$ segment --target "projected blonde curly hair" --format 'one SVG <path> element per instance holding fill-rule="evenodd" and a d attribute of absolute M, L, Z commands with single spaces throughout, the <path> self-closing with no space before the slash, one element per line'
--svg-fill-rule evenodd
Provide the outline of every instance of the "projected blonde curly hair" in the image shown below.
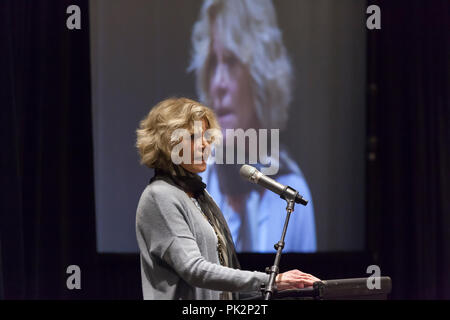
<path fill-rule="evenodd" d="M 173 139 L 173 134 L 176 129 L 186 129 L 193 132 L 194 121 L 206 120 L 206 129 L 215 129 L 217 133 L 220 133 L 220 128 L 215 115 L 211 109 L 196 101 L 186 98 L 170 98 L 160 102 L 152 108 L 146 117 L 140 123 L 140 127 L 136 130 L 137 136 L 136 146 L 141 159 L 140 163 L 151 168 L 159 168 L 168 171 L 176 175 L 174 168 L 174 164 L 171 159 L 171 153 L 174 146 L 179 143 L 182 138 Z M 211 136 L 212 140 L 219 138 L 218 136 Z M 214 130 L 209 131 L 214 133 Z"/>
<path fill-rule="evenodd" d="M 282 39 L 282 34 L 277 24 L 276 14 L 271 0 L 205 0 L 202 7 L 198 21 L 194 25 L 192 35 L 192 54 L 191 61 L 188 71 L 195 71 L 197 92 L 200 100 L 207 105 L 212 106 L 212 100 L 209 94 L 210 73 L 209 66 L 213 29 L 215 23 L 221 34 L 221 39 L 227 49 L 231 51 L 241 63 L 249 68 L 252 81 L 252 87 L 258 121 L 266 128 L 284 128 L 288 118 L 288 110 L 291 99 L 293 76 L 292 66 Z"/>

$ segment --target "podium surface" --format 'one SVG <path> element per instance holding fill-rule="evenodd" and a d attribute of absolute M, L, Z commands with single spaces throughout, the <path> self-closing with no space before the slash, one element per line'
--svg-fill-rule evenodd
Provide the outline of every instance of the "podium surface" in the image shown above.
<path fill-rule="evenodd" d="M 392 288 L 391 277 L 375 277 L 373 278 L 352 278 L 344 279 L 324 280 L 315 282 L 312 287 L 301 289 L 279 291 L 274 294 L 273 299 L 277 300 L 286 299 L 311 300 L 386 300 L 388 295 L 391 291 Z M 262 295 L 257 297 L 252 297 L 251 300 L 262 299 Z"/>

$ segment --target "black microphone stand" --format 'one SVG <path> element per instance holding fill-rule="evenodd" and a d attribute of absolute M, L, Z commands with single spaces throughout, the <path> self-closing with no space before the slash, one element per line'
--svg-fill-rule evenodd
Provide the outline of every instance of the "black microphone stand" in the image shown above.
<path fill-rule="evenodd" d="M 279 272 L 279 265 L 282 253 L 285 243 L 284 241 L 291 213 L 294 211 L 295 201 L 296 197 L 298 193 L 297 191 L 295 195 L 292 199 L 290 198 L 283 198 L 287 201 L 287 205 L 286 209 L 287 213 L 280 241 L 279 241 L 273 246 L 277 251 L 273 267 L 267 267 L 265 271 L 270 275 L 269 282 L 266 288 L 264 283 L 261 286 L 261 291 L 264 296 L 264 300 L 270 300 L 274 294 L 277 290 L 275 283 L 275 279 Z"/>

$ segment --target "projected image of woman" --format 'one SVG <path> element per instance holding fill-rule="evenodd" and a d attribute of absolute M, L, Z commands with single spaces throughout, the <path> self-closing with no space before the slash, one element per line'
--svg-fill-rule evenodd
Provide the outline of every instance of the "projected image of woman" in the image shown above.
<path fill-rule="evenodd" d="M 270 0 L 206 0 L 203 4 L 198 21 L 194 25 L 192 35 L 192 57 L 189 70 L 195 72 L 197 89 L 200 100 L 214 109 L 223 132 L 225 144 L 228 148 L 234 143 L 234 138 L 227 137 L 226 129 L 282 129 L 286 126 L 291 98 L 293 71 L 277 22 L 275 10 Z M 279 240 L 285 217 L 285 202 L 275 194 L 256 185 L 244 181 L 239 175 L 240 163 L 232 164 L 212 164 L 202 175 L 209 191 L 220 207 L 229 225 L 237 250 L 243 252 L 274 252 L 273 245 Z M 284 251 L 299 252 L 316 252 L 316 240 L 313 201 L 308 185 L 299 167 L 290 157 L 286 149 L 280 144 L 279 159 L 271 158 L 272 163 L 276 162 L 279 168 L 278 173 L 272 177 L 281 183 L 293 187 L 310 203 L 305 207 L 298 205 L 291 217 Z M 261 163 L 266 163 L 260 159 L 254 166 L 261 170 Z M 245 148 L 248 153 L 248 144 Z"/>

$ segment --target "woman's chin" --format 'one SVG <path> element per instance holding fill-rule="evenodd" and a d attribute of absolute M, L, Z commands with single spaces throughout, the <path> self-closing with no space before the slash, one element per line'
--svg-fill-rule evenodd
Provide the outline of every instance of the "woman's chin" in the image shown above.
<path fill-rule="evenodd" d="M 202 162 L 204 163 L 197 165 L 197 173 L 202 172 L 204 172 L 206 170 L 207 166 L 206 162 Z"/>
<path fill-rule="evenodd" d="M 206 162 L 202 162 L 201 164 L 194 164 L 186 165 L 182 165 L 183 168 L 190 172 L 194 173 L 198 173 L 203 172 L 206 170 L 207 166 Z"/>

